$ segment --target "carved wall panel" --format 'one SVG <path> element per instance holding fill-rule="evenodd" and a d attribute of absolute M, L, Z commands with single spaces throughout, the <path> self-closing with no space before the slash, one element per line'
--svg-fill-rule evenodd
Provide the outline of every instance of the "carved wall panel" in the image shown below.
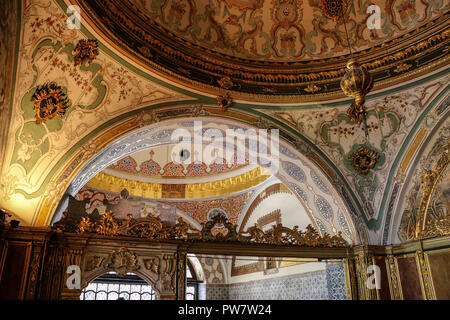
<path fill-rule="evenodd" d="M 103 274 L 112 271 L 116 272 L 119 276 L 129 273 L 134 273 L 149 283 L 157 293 L 159 299 L 175 298 L 176 292 L 177 255 L 175 247 L 162 249 L 143 247 L 138 248 L 134 245 L 126 244 L 122 244 L 108 245 L 102 244 L 89 248 L 84 258 L 82 270 L 82 287 L 87 286 L 89 282 Z"/>

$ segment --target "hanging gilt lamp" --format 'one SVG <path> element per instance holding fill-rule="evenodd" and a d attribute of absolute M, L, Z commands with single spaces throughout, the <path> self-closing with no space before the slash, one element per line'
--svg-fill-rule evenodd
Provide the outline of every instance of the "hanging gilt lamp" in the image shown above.
<path fill-rule="evenodd" d="M 373 80 L 369 72 L 364 69 L 362 69 L 356 59 L 352 58 L 347 63 L 347 71 L 341 80 L 340 85 L 345 95 L 355 98 L 353 102 L 347 112 L 348 116 L 359 125 L 365 121 L 365 109 L 364 107 L 365 97 L 372 88 L 373 86 Z"/>
<path fill-rule="evenodd" d="M 340 83 L 341 88 L 345 95 L 355 98 L 347 112 L 348 116 L 359 125 L 363 123 L 366 136 L 368 135 L 366 121 L 366 114 L 364 106 L 365 97 L 372 88 L 373 86 L 373 81 L 369 72 L 362 68 L 353 56 L 347 30 L 346 25 L 345 16 L 348 6 L 348 0 L 319 0 L 320 7 L 325 16 L 335 21 L 342 19 L 344 24 L 347 43 L 351 58 L 347 63 L 347 70 Z"/>

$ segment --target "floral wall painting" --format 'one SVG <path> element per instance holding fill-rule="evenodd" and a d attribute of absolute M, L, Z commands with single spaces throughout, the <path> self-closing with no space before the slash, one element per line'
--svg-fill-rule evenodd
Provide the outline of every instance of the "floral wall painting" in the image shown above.
<path fill-rule="evenodd" d="M 80 39 L 77 44 L 74 50 L 74 64 L 75 66 L 80 65 L 82 65 L 86 63 L 87 65 L 91 64 L 98 55 L 99 53 L 97 40 L 93 39 L 93 40 Z"/>
<path fill-rule="evenodd" d="M 54 83 L 50 83 L 37 87 L 31 98 L 34 103 L 34 110 L 36 114 L 36 124 L 39 124 L 47 120 L 51 120 L 57 116 L 63 116 L 68 108 L 69 102 L 68 98 L 61 87 Z"/>

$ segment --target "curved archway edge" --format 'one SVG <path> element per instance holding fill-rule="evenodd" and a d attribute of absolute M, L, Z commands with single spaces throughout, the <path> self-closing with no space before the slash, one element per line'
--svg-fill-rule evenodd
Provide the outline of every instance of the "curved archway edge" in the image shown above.
<path fill-rule="evenodd" d="M 103 155 L 108 151 L 108 147 L 116 141 L 133 134 L 147 132 L 151 127 L 159 126 L 170 121 L 190 120 L 213 119 L 217 121 L 233 123 L 244 128 L 279 129 L 281 152 L 290 156 L 294 162 L 300 159 L 309 163 L 318 170 L 333 190 L 334 202 L 339 204 L 341 211 L 335 214 L 343 213 L 350 222 L 351 235 L 356 236 L 353 241 L 359 243 L 358 232 L 361 232 L 363 224 L 354 206 L 359 207 L 353 195 L 348 193 L 345 182 L 340 176 L 336 169 L 327 165 L 327 159 L 323 155 L 319 154 L 305 142 L 275 125 L 275 123 L 245 112 L 231 111 L 225 114 L 216 107 L 197 105 L 180 106 L 178 107 L 154 108 L 142 109 L 99 126 L 94 135 L 79 142 L 76 150 L 70 158 L 65 159 L 65 166 L 54 174 L 39 204 L 39 215 L 32 224 L 39 226 L 49 224 L 58 204 L 64 193 L 87 165 L 94 157 Z M 281 175 L 279 179 L 285 182 L 289 175 Z M 292 184 L 287 183 L 288 188 L 292 189 Z"/>

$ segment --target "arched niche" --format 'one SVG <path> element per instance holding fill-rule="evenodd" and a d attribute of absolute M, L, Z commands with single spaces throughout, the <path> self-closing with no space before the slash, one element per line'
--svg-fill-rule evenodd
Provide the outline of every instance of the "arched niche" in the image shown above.
<path fill-rule="evenodd" d="M 360 243 L 361 221 L 354 212 L 354 207 L 348 197 L 343 197 L 343 184 L 339 183 L 336 177 L 331 182 L 328 170 L 326 175 L 324 169 L 316 165 L 312 160 L 317 158 L 307 146 L 303 145 L 304 155 L 295 148 L 280 134 L 279 147 L 279 164 L 278 169 L 274 175 L 287 186 L 299 201 L 307 208 L 306 213 L 310 218 L 314 227 L 322 234 L 326 232 L 332 235 L 341 232 L 348 242 L 354 244 Z M 151 123 L 134 130 L 126 134 L 122 134 L 99 151 L 89 159 L 72 180 L 67 189 L 66 194 L 74 195 L 85 183 L 112 163 L 134 152 L 155 146 L 171 143 L 171 135 L 176 129 L 183 127 L 193 131 L 194 121 L 200 121 L 205 129 L 212 125 L 216 128 L 238 130 L 258 130 L 259 128 L 240 121 L 208 116 L 183 117 Z M 64 197 L 52 221 L 55 222 L 59 220 L 64 202 Z M 154 120 L 155 113 L 145 115 Z M 266 155 L 266 161 L 270 161 L 270 155 Z M 350 205 L 353 210 L 348 210 Z"/>
<path fill-rule="evenodd" d="M 141 278 L 149 284 L 157 294 L 158 299 L 175 298 L 177 287 L 177 259 L 176 246 L 165 245 L 155 246 L 149 246 L 144 243 L 112 243 L 110 240 L 89 242 L 84 250 L 80 266 L 81 276 L 81 288 L 84 288 L 93 280 L 109 272 L 114 272 L 120 276 L 124 276 L 131 273 Z"/>

